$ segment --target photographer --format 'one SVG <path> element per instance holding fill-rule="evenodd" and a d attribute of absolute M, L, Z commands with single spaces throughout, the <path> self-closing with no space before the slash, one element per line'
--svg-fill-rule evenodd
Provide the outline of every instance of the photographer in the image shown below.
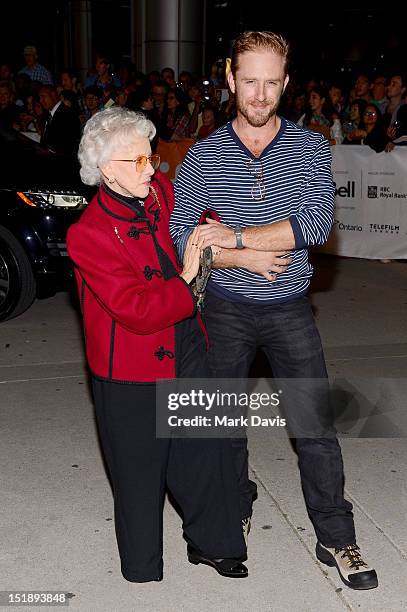
<path fill-rule="evenodd" d="M 191 118 L 188 109 L 187 102 L 182 90 L 176 87 L 169 90 L 167 97 L 167 105 L 163 115 L 163 124 L 160 137 L 168 141 L 175 141 L 190 137 L 190 120 Z"/>
<path fill-rule="evenodd" d="M 218 110 L 218 102 L 215 95 L 215 91 L 209 80 L 203 80 L 200 86 L 198 84 L 192 85 L 189 89 L 188 94 L 192 101 L 187 105 L 191 115 L 189 130 L 191 137 L 196 138 L 198 137 L 198 133 L 203 124 L 203 120 L 202 113 L 204 109 L 209 107 Z"/>

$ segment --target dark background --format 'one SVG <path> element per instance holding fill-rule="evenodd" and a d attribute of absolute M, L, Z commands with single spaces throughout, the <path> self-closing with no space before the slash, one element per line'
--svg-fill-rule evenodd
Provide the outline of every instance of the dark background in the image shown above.
<path fill-rule="evenodd" d="M 370 8 L 363 4 L 337 7 L 311 5 L 298 7 L 294 5 L 276 8 L 274 3 L 245 0 L 207 0 L 206 64 L 208 69 L 213 61 L 230 55 L 231 44 L 237 33 L 246 29 L 268 29 L 283 33 L 291 43 L 292 49 L 291 71 L 304 78 L 324 76 L 330 78 L 341 76 L 346 80 L 360 70 L 390 74 L 404 69 L 407 55 L 407 37 L 405 33 L 405 20 L 394 4 L 384 8 Z M 11 63 L 16 70 L 23 66 L 22 48 L 27 44 L 34 44 L 38 49 L 41 62 L 54 72 L 64 67 L 66 53 L 72 46 L 69 37 L 70 1 L 66 0 L 47 0 L 28 2 L 8 2 L 2 2 L 0 11 L 2 27 L 0 39 L 0 61 Z M 131 0 L 93 0 L 92 7 L 93 48 L 110 53 L 116 63 L 131 57 Z"/>

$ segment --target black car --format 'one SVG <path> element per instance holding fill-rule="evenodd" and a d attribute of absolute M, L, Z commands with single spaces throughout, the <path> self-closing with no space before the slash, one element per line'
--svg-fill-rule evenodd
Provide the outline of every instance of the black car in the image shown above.
<path fill-rule="evenodd" d="M 55 154 L 16 131 L 0 126 L 0 321 L 16 317 L 27 309 L 36 297 L 48 297 L 69 286 L 72 270 L 66 248 L 66 233 L 69 226 L 77 220 L 92 194 L 81 182 L 79 174 L 79 165 L 76 158 Z"/>

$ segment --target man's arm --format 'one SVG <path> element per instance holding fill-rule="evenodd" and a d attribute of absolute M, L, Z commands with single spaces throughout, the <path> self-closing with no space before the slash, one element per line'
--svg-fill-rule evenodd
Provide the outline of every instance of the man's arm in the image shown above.
<path fill-rule="evenodd" d="M 198 223 L 203 211 L 210 208 L 210 204 L 204 176 L 197 156 L 192 148 L 188 153 L 178 174 L 174 188 L 175 196 L 175 206 L 171 215 L 170 226 L 171 235 L 181 258 L 183 257 L 187 241 L 194 228 Z M 248 248 L 241 250 L 235 249 L 236 239 L 233 230 L 227 226 L 218 223 L 208 218 L 207 224 L 201 225 L 199 231 L 209 232 L 216 226 L 227 233 L 230 243 L 227 247 L 229 252 L 222 251 L 215 259 L 213 268 L 244 268 L 250 271 L 263 275 L 269 280 L 274 280 L 274 275 L 269 272 L 283 273 L 291 262 L 291 258 L 280 259 L 287 251 L 294 249 L 294 239 L 291 231 L 291 239 L 282 243 L 287 246 L 276 247 L 261 255 Z M 206 246 L 211 244 L 220 246 L 217 232 L 212 243 L 210 235 L 206 242 Z M 255 227 L 250 229 L 257 230 L 260 228 Z"/>
<path fill-rule="evenodd" d="M 243 268 L 249 271 L 262 275 L 268 280 L 272 282 L 276 279 L 276 274 L 285 272 L 292 261 L 292 258 L 287 256 L 285 251 L 272 252 L 260 251 L 247 248 L 243 249 L 222 249 L 214 257 L 212 267 L 217 269 L 230 268 Z"/>
<path fill-rule="evenodd" d="M 242 228 L 242 240 L 245 248 L 260 251 L 279 251 L 283 253 L 290 250 L 297 248 L 295 236 L 290 220 L 283 220 L 271 224 Z M 236 236 L 233 228 L 208 218 L 207 225 L 200 226 L 199 230 L 200 236 L 204 238 L 204 246 L 218 246 L 224 249 L 235 249 L 236 245 Z M 239 251 L 244 257 L 244 249 Z"/>
<path fill-rule="evenodd" d="M 193 149 L 190 149 L 187 154 L 183 162 L 174 186 L 175 205 L 171 215 L 170 224 L 170 233 L 178 252 L 180 258 L 182 261 L 188 239 L 194 228 L 198 225 L 202 212 L 210 207 L 205 179 L 198 158 Z"/>
<path fill-rule="evenodd" d="M 242 235 L 243 245 L 248 248 L 260 251 L 282 251 L 305 248 L 309 246 L 326 242 L 332 225 L 335 194 L 335 190 L 331 170 L 331 153 L 329 143 L 322 138 L 315 150 L 310 166 L 308 181 L 301 195 L 299 210 L 287 219 L 270 224 L 243 228 Z M 204 246 L 213 245 L 228 249 L 236 248 L 236 239 L 233 228 L 209 220 L 207 225 L 200 228 L 200 237 L 204 237 Z"/>

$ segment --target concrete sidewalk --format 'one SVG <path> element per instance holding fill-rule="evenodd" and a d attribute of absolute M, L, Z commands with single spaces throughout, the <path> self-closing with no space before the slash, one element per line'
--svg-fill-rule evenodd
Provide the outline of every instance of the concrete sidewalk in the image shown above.
<path fill-rule="evenodd" d="M 347 496 L 354 505 L 358 541 L 379 574 L 379 589 L 357 593 L 343 586 L 335 570 L 320 565 L 314 557 L 315 537 L 303 503 L 296 458 L 287 438 L 270 439 L 265 430 L 250 437 L 250 467 L 259 489 L 249 547 L 249 579 L 233 581 L 219 577 L 212 569 L 187 563 L 179 516 L 168 503 L 165 508 L 165 575 L 163 583 L 131 584 L 121 578 L 114 532 L 112 496 L 101 459 L 84 362 L 80 323 L 64 293 L 48 300 L 36 302 L 25 315 L 0 325 L 1 504 L 0 509 L 1 538 L 0 565 L 2 590 L 63 591 L 70 594 L 70 609 L 87 612 L 108 612 L 227 611 L 326 612 L 346 610 L 400 612 L 407 609 L 407 439 L 344 439 L 342 445 L 345 465 Z M 405 377 L 407 362 L 407 263 L 383 264 L 375 262 L 321 257 L 312 298 L 331 376 Z"/>

